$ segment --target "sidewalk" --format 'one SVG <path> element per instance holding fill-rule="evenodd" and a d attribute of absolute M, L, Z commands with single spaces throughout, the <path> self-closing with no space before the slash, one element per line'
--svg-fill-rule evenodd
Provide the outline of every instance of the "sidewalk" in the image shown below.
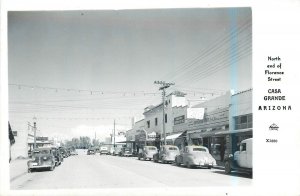
<path fill-rule="evenodd" d="M 21 177 L 21 176 L 26 174 L 27 172 L 27 164 L 28 158 L 24 159 L 16 159 L 11 161 L 9 166 L 10 170 L 10 181 L 13 181 L 19 177 Z"/>

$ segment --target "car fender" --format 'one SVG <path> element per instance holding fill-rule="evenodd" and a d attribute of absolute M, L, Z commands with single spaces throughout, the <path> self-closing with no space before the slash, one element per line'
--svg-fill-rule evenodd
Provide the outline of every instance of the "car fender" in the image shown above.
<path fill-rule="evenodd" d="M 174 158 L 178 158 L 177 159 L 179 163 L 183 163 L 183 159 L 181 155 L 178 155 Z"/>

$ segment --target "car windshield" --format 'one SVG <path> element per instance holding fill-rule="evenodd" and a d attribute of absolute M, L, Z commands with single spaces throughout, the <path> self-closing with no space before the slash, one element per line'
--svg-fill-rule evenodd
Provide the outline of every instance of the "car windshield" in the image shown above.
<path fill-rule="evenodd" d="M 177 148 L 175 147 L 169 147 L 168 149 L 172 151 L 177 150 Z"/>
<path fill-rule="evenodd" d="M 193 151 L 201 151 L 206 152 L 206 149 L 202 148 L 193 148 Z"/>
<path fill-rule="evenodd" d="M 154 147 L 149 147 L 148 149 L 151 151 L 155 151 L 157 149 Z"/>

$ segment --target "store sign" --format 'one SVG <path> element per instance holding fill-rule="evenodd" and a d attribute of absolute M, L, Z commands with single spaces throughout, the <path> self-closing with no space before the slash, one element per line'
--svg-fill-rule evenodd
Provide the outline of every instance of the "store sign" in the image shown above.
<path fill-rule="evenodd" d="M 39 141 L 48 141 L 48 137 L 36 137 L 36 140 Z"/>
<path fill-rule="evenodd" d="M 203 119 L 204 115 L 205 108 L 188 108 L 187 111 L 187 118 L 190 119 L 199 119 L 199 120 Z"/>
<path fill-rule="evenodd" d="M 148 140 L 155 140 L 156 136 L 156 132 L 151 132 L 153 133 L 149 133 L 148 136 Z"/>
<path fill-rule="evenodd" d="M 204 128 L 208 126 L 210 127 L 208 128 L 217 127 L 224 126 L 224 125 L 229 123 L 229 113 L 228 109 L 222 109 L 224 110 L 219 110 L 211 112 L 206 114 L 202 120 L 198 120 L 190 122 L 188 126 L 191 127 L 197 126 L 197 128 L 201 129 L 201 127 Z"/>
<path fill-rule="evenodd" d="M 185 122 L 185 115 L 184 115 L 174 118 L 174 125 L 181 124 Z"/>

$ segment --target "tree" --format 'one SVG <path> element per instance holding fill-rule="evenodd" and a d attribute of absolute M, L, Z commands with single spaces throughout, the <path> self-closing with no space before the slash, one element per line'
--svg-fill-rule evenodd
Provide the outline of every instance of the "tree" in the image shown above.
<path fill-rule="evenodd" d="M 94 138 L 92 142 L 93 146 L 99 146 L 100 144 L 99 140 L 95 139 Z"/>
<path fill-rule="evenodd" d="M 82 135 L 79 139 L 80 143 L 80 147 L 84 149 L 88 149 L 91 145 L 91 139 L 89 137 L 85 136 L 83 137 Z"/>

